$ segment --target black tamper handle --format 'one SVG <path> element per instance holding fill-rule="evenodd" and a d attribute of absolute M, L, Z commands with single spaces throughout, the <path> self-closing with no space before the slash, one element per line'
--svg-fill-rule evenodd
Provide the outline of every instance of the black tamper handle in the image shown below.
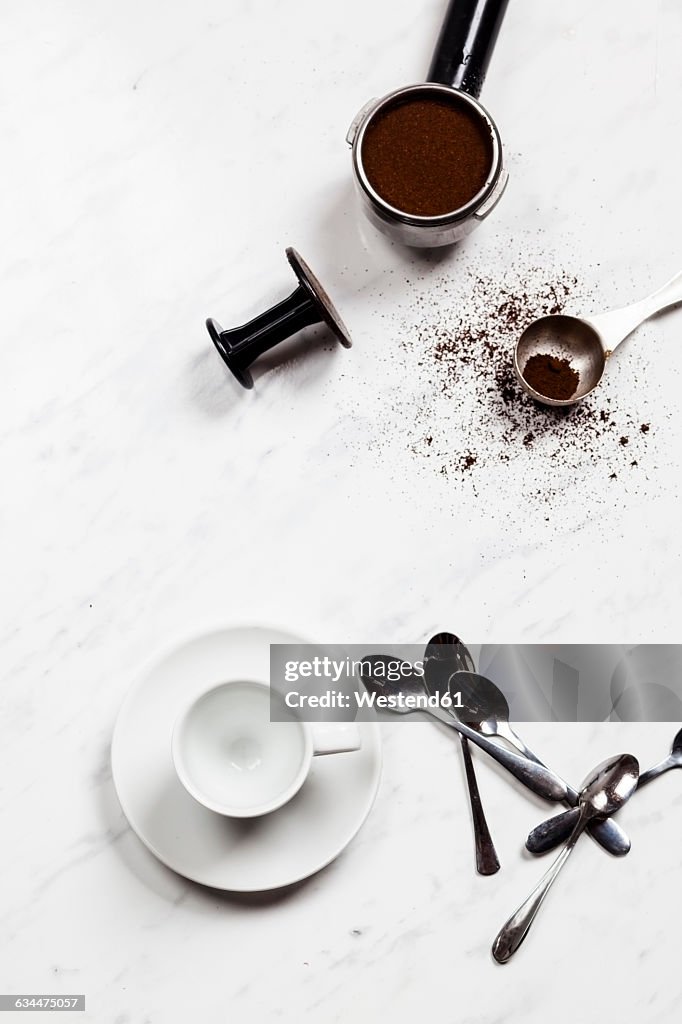
<path fill-rule="evenodd" d="M 459 89 L 476 98 L 479 96 L 504 15 L 508 4 L 508 0 L 450 0 L 427 76 L 427 81 L 450 86 Z"/>
<path fill-rule="evenodd" d="M 247 369 L 258 357 L 305 327 L 322 322 L 322 316 L 303 285 L 299 285 L 290 296 L 242 326 L 227 330 L 215 329 L 215 320 L 206 321 L 209 332 L 223 359 L 242 385 L 248 388 L 253 387 L 253 379 Z"/>
<path fill-rule="evenodd" d="M 324 322 L 344 347 L 351 347 L 351 340 L 344 324 L 326 292 L 308 265 L 292 246 L 286 249 L 287 258 L 298 280 L 298 286 L 288 297 L 242 326 L 225 330 L 211 317 L 206 322 L 206 327 L 215 346 L 224 362 L 242 386 L 249 389 L 253 387 L 253 379 L 250 369 L 251 364 L 267 351 L 278 345 L 307 326 Z"/>

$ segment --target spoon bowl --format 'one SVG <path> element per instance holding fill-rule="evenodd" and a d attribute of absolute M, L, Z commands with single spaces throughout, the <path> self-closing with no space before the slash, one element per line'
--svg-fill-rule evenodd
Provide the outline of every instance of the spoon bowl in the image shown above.
<path fill-rule="evenodd" d="M 682 766 L 682 729 L 680 729 L 674 738 L 671 751 L 671 756 Z"/>
<path fill-rule="evenodd" d="M 445 631 L 433 635 L 428 643 L 425 654 L 427 658 L 450 663 L 450 672 L 461 671 L 475 672 L 475 665 L 470 652 L 460 639 L 455 634 Z M 447 690 L 447 680 L 445 680 L 445 690 Z"/>
<path fill-rule="evenodd" d="M 515 371 L 524 390 L 537 401 L 555 407 L 569 406 L 584 398 L 599 385 L 605 369 L 607 355 L 600 335 L 590 323 L 577 317 L 565 315 L 549 315 L 536 320 L 523 332 L 516 345 L 514 356 Z M 535 390 L 524 377 L 524 371 L 529 360 L 535 355 L 549 355 L 568 362 L 579 375 L 578 385 L 573 395 L 566 399 L 552 398 Z"/>
<path fill-rule="evenodd" d="M 523 755 L 528 756 L 527 748 L 518 740 L 509 723 L 510 711 L 508 703 L 502 691 L 488 678 L 472 671 L 459 670 L 450 677 L 449 686 L 451 695 L 459 694 L 458 706 L 454 709 L 458 718 L 486 736 L 500 735 L 518 748 Z"/>
<path fill-rule="evenodd" d="M 389 697 L 418 698 L 423 697 L 426 692 L 422 676 L 401 671 L 399 680 L 393 679 L 389 673 L 389 666 L 396 660 L 388 655 L 369 655 L 362 659 L 360 674 L 362 682 L 368 692 Z M 414 709 L 410 707 L 406 700 L 393 705 L 391 709 L 396 714 L 409 714 L 414 713 Z M 403 662 L 400 669 L 407 668 L 407 662 Z"/>
<path fill-rule="evenodd" d="M 636 758 L 629 754 L 623 754 L 604 762 L 590 774 L 582 784 L 580 795 L 580 806 L 590 808 L 589 816 L 609 816 L 617 811 L 630 797 L 637 787 L 639 778 L 639 766 Z"/>

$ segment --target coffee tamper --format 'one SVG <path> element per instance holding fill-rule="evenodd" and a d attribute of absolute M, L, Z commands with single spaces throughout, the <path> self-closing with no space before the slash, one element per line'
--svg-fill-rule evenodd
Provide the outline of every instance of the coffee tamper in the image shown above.
<path fill-rule="evenodd" d="M 215 320 L 209 318 L 206 323 L 211 338 L 224 362 L 242 386 L 248 389 L 253 388 L 253 379 L 248 367 L 261 355 L 306 327 L 324 322 L 342 345 L 347 348 L 351 347 L 351 339 L 343 322 L 326 292 L 307 264 L 294 248 L 288 247 L 285 253 L 299 283 L 290 296 L 242 326 L 224 331 Z"/>

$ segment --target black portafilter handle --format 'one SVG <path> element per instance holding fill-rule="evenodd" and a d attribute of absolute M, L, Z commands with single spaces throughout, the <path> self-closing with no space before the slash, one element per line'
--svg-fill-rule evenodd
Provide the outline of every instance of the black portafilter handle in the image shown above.
<path fill-rule="evenodd" d="M 508 4 L 508 0 L 450 0 L 427 76 L 427 81 L 450 86 L 461 90 L 475 98 L 479 97 L 502 21 Z"/>
<path fill-rule="evenodd" d="M 242 386 L 248 389 L 253 388 L 253 378 L 249 368 L 258 357 L 306 327 L 324 322 L 344 347 L 351 347 L 351 341 L 346 328 L 323 287 L 300 255 L 290 246 L 286 251 L 287 258 L 299 281 L 298 287 L 288 297 L 244 325 L 224 331 L 214 319 L 207 319 L 206 326 L 215 346 L 224 362 Z"/>

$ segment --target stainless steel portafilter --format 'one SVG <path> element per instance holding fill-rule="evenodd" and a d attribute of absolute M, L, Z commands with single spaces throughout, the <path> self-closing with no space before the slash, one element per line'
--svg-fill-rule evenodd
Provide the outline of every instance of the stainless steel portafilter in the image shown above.
<path fill-rule="evenodd" d="M 407 86 L 366 104 L 353 120 L 346 138 L 352 149 L 353 172 L 362 207 L 372 223 L 393 240 L 415 247 L 436 247 L 456 243 L 472 231 L 495 208 L 507 184 L 500 135 L 493 119 L 478 99 L 508 0 L 450 0 L 425 84 Z M 379 158 L 387 169 L 386 180 L 375 171 Z"/>

